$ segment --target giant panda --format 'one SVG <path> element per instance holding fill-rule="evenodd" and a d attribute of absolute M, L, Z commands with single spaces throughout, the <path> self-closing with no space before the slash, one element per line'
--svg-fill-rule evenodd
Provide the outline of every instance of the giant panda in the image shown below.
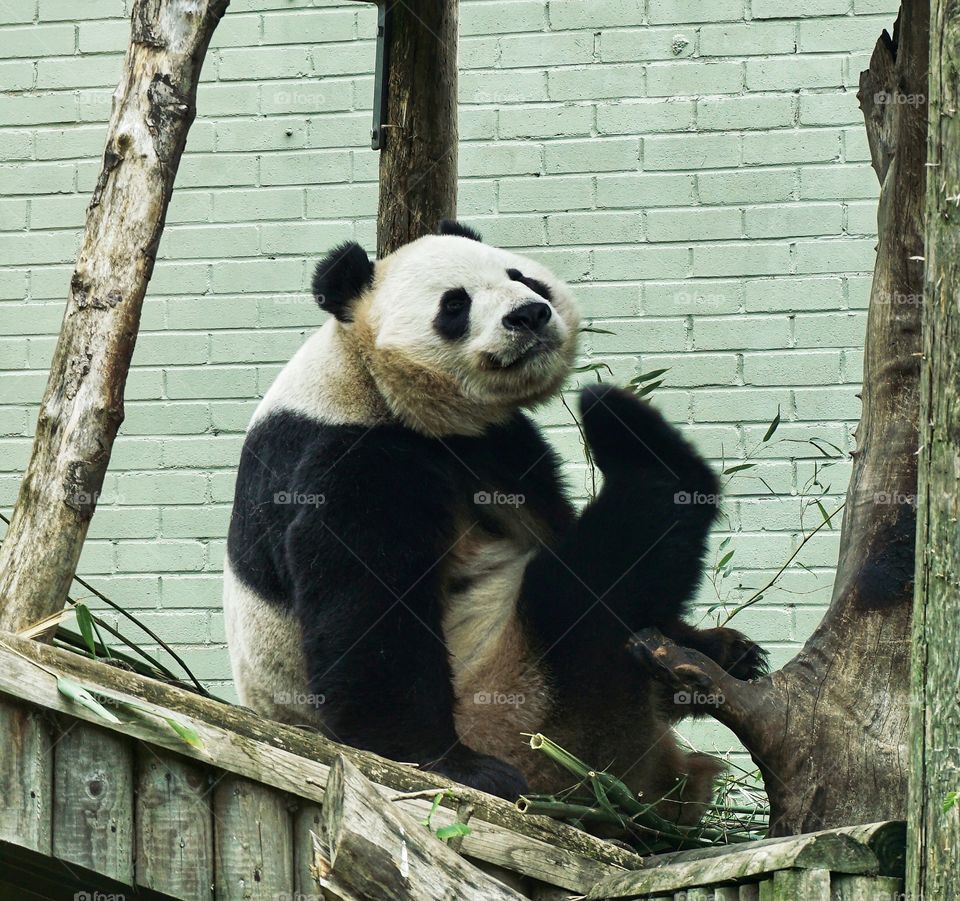
<path fill-rule="evenodd" d="M 312 285 L 317 303 L 332 315 L 281 371 L 252 418 L 241 454 L 225 564 L 224 611 L 234 680 L 241 703 L 272 719 L 315 727 L 334 740 L 425 768 L 502 797 L 568 788 L 572 778 L 529 748 L 524 734 L 542 732 L 574 754 L 617 775 L 679 823 L 699 820 L 720 767 L 715 758 L 681 751 L 670 726 L 682 714 L 628 655 L 625 645 L 632 632 L 648 626 L 709 655 L 742 679 L 762 671 L 763 651 L 732 629 L 696 630 L 681 619 L 699 581 L 719 483 L 707 465 L 651 405 L 616 387 L 594 385 L 578 396 L 583 433 L 604 484 L 580 514 L 567 498 L 558 459 L 526 411 L 556 396 L 572 369 L 580 321 L 571 290 L 541 263 L 487 244 L 470 228 L 451 221 L 373 264 L 356 242 L 337 246 L 317 267 Z"/>

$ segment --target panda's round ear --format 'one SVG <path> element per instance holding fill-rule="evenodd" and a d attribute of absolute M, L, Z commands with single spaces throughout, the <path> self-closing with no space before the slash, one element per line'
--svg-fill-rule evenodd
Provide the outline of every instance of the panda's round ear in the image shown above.
<path fill-rule="evenodd" d="M 465 225 L 454 220 L 444 219 L 439 223 L 438 230 L 438 234 L 458 236 L 482 243 L 483 241 L 482 235 L 477 231 L 469 226 Z"/>
<path fill-rule="evenodd" d="M 318 305 L 341 321 L 347 322 L 352 320 L 352 304 L 373 282 L 374 266 L 361 246 L 353 241 L 347 241 L 334 248 L 317 264 L 312 281 L 312 291 Z"/>

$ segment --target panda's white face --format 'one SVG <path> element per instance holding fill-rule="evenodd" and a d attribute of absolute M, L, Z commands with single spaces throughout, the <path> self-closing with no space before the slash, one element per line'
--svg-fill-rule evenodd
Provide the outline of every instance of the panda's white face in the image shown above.
<path fill-rule="evenodd" d="M 391 375 L 419 386 L 423 403 L 450 403 L 458 397 L 464 401 L 460 414 L 495 421 L 517 406 L 534 403 L 553 394 L 567 375 L 575 352 L 579 315 L 570 289 L 542 265 L 521 256 L 461 236 L 424 236 L 377 264 L 374 285 L 357 314 L 374 342 L 379 381 L 391 381 Z"/>

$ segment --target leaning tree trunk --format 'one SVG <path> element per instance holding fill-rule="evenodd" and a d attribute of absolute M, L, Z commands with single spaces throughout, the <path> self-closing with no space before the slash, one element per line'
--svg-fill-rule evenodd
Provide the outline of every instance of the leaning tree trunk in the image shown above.
<path fill-rule="evenodd" d="M 434 231 L 440 219 L 455 217 L 457 181 L 457 60 L 458 0 L 410 0 L 404 3 L 387 3 L 385 41 L 389 74 L 385 107 L 386 123 L 381 132 L 380 188 L 378 222 L 378 254 L 381 258 L 406 243 Z"/>
<path fill-rule="evenodd" d="M 841 549 L 831 605 L 822 622 L 800 653 L 781 670 L 755 683 L 738 682 L 699 654 L 679 648 L 653 632 L 638 636 L 633 649 L 663 679 L 725 703 L 701 710 L 730 726 L 751 753 L 763 775 L 771 806 L 771 835 L 783 835 L 849 824 L 904 818 L 906 807 L 911 606 L 913 589 L 921 299 L 923 291 L 923 205 L 924 201 L 928 11 L 925 0 L 903 2 L 892 41 L 885 31 L 861 80 L 860 100 L 866 116 L 873 161 L 882 185 L 878 216 L 879 242 L 867 327 L 862 416 L 841 537 Z"/>
<path fill-rule="evenodd" d="M 123 391 L 138 329 L 144 292 L 151 276 L 178 165 L 194 115 L 197 84 L 208 44 L 229 0 L 137 0 L 133 5 L 131 42 L 124 62 L 123 75 L 115 94 L 101 173 L 89 205 L 81 248 L 69 288 L 67 306 L 40 411 L 32 453 L 0 554 L 0 629 L 17 630 L 54 613 L 63 606 L 102 484 L 116 433 L 123 419 Z"/>
<path fill-rule="evenodd" d="M 933 32 L 930 61 L 928 155 L 931 164 L 926 206 L 926 300 L 924 305 L 916 580 L 912 696 L 910 788 L 907 897 L 919 899 L 951 898 L 960 882 L 960 704 L 958 700 L 958 673 L 960 669 L 960 403 L 960 179 L 960 9 L 955 3 L 933 0 L 931 18 Z"/>

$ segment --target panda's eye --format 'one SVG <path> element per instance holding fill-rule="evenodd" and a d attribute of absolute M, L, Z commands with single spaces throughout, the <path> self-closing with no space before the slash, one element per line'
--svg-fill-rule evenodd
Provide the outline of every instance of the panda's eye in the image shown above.
<path fill-rule="evenodd" d="M 458 340 L 464 337 L 469 329 L 471 299 L 469 294 L 463 287 L 448 290 L 442 295 L 438 311 L 434 320 L 434 327 L 441 336 L 448 340 Z"/>
<path fill-rule="evenodd" d="M 450 315 L 454 315 L 462 312 L 466 309 L 470 302 L 469 295 L 463 288 L 446 291 L 441 299 L 441 304 L 443 312 Z"/>

